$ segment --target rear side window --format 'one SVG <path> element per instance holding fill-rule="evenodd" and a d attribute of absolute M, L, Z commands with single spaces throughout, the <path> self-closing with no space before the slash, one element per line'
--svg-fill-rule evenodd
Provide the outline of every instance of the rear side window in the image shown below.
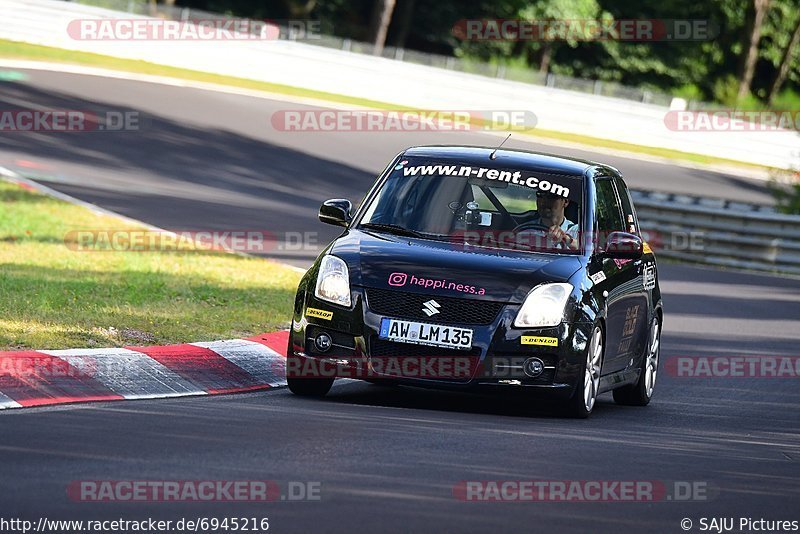
<path fill-rule="evenodd" d="M 612 181 L 609 179 L 601 179 L 596 181 L 597 202 L 596 209 L 596 217 L 599 231 L 601 236 L 607 236 L 610 232 L 621 231 L 626 231 L 626 226 L 623 221 L 619 203 L 617 197 Z"/>
<path fill-rule="evenodd" d="M 623 180 L 619 178 L 614 179 L 618 191 L 625 224 L 629 233 L 639 235 L 638 219 L 633 206 L 629 191 Z"/>

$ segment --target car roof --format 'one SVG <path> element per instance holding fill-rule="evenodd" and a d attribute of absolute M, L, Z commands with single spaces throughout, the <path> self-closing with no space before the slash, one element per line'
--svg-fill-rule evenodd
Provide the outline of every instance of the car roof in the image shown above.
<path fill-rule="evenodd" d="M 496 148 L 490 147 L 445 145 L 412 146 L 401 153 L 405 156 L 425 157 L 440 159 L 454 159 L 463 164 L 485 165 L 491 161 L 495 164 L 507 165 L 512 168 L 517 168 L 541 172 L 574 176 L 584 176 L 589 169 L 595 169 L 599 171 L 607 169 L 619 174 L 617 170 L 610 166 L 587 160 L 517 149 L 497 149 L 496 159 L 490 161 L 489 156 Z"/>

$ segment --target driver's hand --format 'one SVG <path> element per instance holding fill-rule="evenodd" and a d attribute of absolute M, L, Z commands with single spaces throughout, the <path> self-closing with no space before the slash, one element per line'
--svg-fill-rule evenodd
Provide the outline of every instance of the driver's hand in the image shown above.
<path fill-rule="evenodd" d="M 566 240 L 567 234 L 557 225 L 551 225 L 548 230 L 548 236 L 556 242 L 562 242 Z"/>
<path fill-rule="evenodd" d="M 559 243 L 564 243 L 568 247 L 572 247 L 573 243 L 572 237 L 563 230 L 558 225 L 554 225 L 548 228 L 548 235 L 554 242 Z"/>

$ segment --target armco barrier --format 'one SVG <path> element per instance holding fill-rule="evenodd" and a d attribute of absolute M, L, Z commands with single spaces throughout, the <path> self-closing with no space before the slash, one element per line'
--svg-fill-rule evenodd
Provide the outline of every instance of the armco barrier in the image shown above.
<path fill-rule="evenodd" d="M 686 261 L 771 272 L 800 274 L 800 217 L 776 213 L 773 208 L 691 196 L 638 191 L 632 191 L 641 227 L 658 256 Z"/>
<path fill-rule="evenodd" d="M 797 166 L 800 138 L 795 131 L 674 131 L 664 123 L 668 107 L 494 78 L 285 40 L 262 41 L 137 41 L 83 40 L 72 38 L 66 29 L 77 19 L 148 18 L 140 15 L 55 0 L 0 0 L 0 38 L 143 61 L 223 75 L 281 84 L 426 110 L 470 110 L 527 111 L 536 114 L 537 128 L 674 150 L 787 169 Z"/>

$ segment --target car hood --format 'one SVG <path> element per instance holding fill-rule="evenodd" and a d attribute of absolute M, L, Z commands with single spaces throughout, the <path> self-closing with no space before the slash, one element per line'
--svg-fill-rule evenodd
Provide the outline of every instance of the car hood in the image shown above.
<path fill-rule="evenodd" d="M 350 272 L 351 283 L 356 286 L 380 288 L 443 296 L 472 298 L 483 300 L 521 303 L 532 288 L 541 283 L 567 281 L 581 266 L 580 256 L 500 250 L 463 244 L 410 238 L 356 230 L 350 230 L 333 243 L 329 252 L 346 261 Z"/>

